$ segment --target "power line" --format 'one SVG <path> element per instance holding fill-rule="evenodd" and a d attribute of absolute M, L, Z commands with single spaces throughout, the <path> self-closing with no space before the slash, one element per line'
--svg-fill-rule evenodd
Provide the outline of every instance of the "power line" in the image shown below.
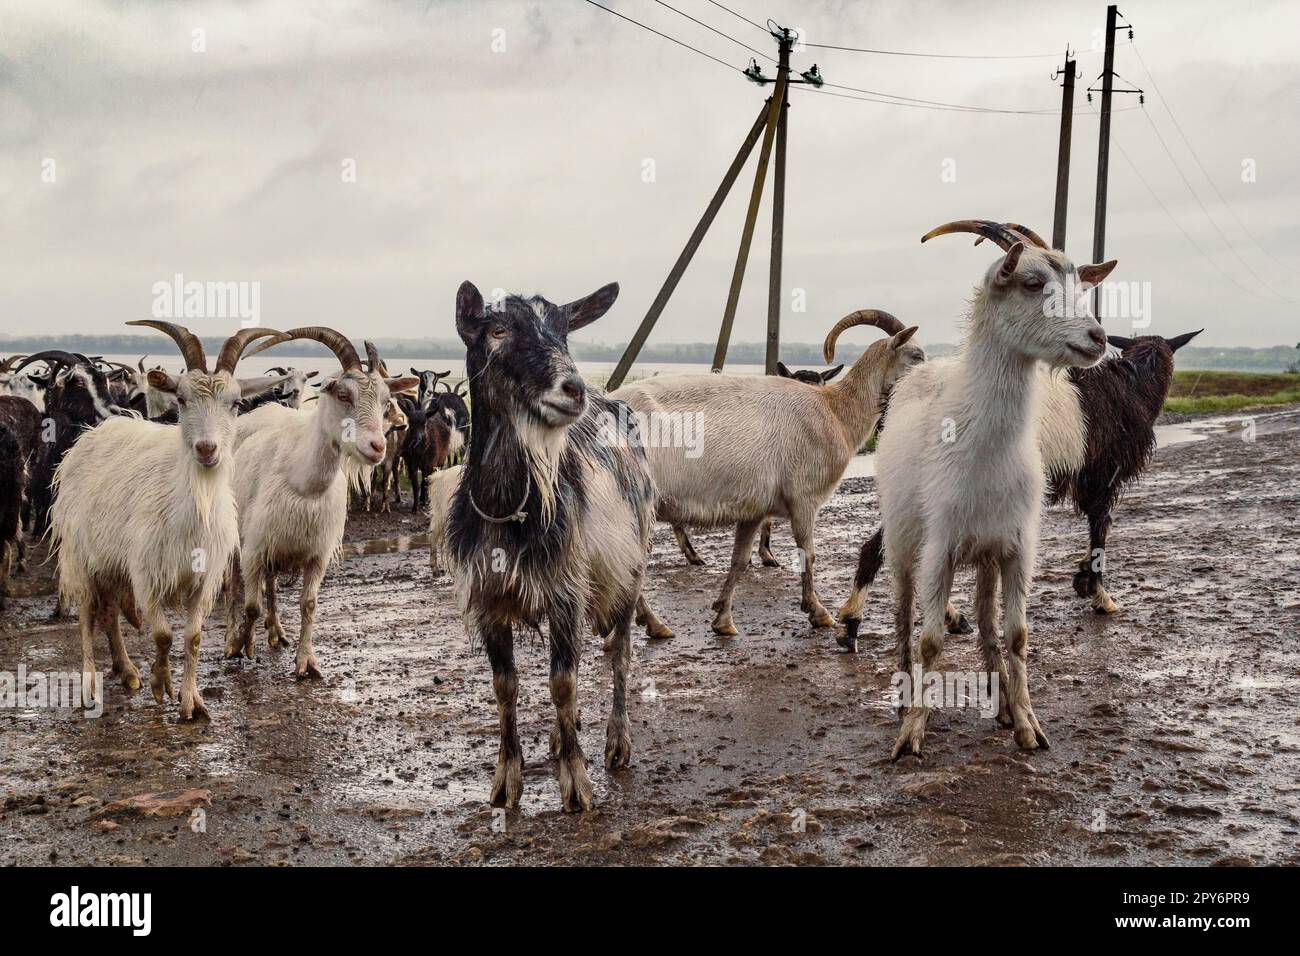
<path fill-rule="evenodd" d="M 716 0 L 707 0 L 714 5 L 760 30 L 767 34 L 767 28 L 722 4 Z"/>
<path fill-rule="evenodd" d="M 1245 234 L 1257 248 L 1277 264 L 1294 272 L 1294 267 L 1275 258 L 1265 246 L 1258 241 L 1225 198 L 1215 182 L 1201 162 L 1173 112 L 1168 100 L 1164 95 L 1150 71 L 1135 44 L 1132 44 L 1134 53 L 1151 83 L 1171 121 L 1194 160 L 1221 203 L 1234 219 Z"/>
<path fill-rule="evenodd" d="M 740 72 L 737 68 L 727 63 L 721 59 L 667 34 L 661 32 L 627 16 L 592 0 L 585 1 L 596 7 L 672 42 L 722 65 L 730 70 Z"/>
<path fill-rule="evenodd" d="M 968 113 L 988 113 L 1010 115 L 1026 115 L 1045 116 L 1058 115 L 1060 111 L 1047 109 L 1041 110 L 1019 110 L 967 107 L 949 104 L 931 105 L 927 102 L 916 103 L 877 98 L 873 96 L 861 96 L 804 86 L 794 86 L 793 89 L 846 99 L 909 108 Z M 1130 111 L 1138 107 L 1111 110 L 1115 113 Z M 1084 113 L 1084 109 L 1078 109 L 1078 113 Z"/>
<path fill-rule="evenodd" d="M 661 0 L 654 0 L 660 5 L 728 40 L 739 45 L 747 50 L 772 62 L 776 62 L 775 58 L 767 54 L 692 16 Z"/>
<path fill-rule="evenodd" d="M 1244 292 L 1257 298 L 1261 298 L 1256 291 L 1245 287 L 1219 265 L 1182 226 L 1155 192 L 1132 160 L 1117 139 L 1112 136 L 1112 141 L 1138 179 L 1157 203 L 1165 214 L 1189 243 L 1222 275 L 1235 286 Z M 1090 109 L 1096 114 L 1096 109 L 1090 105 Z"/>
<path fill-rule="evenodd" d="M 1270 286 L 1244 259 L 1236 249 L 1210 214 L 1181 168 L 1169 147 L 1148 113 L 1144 112 L 1146 118 L 1162 147 L 1184 183 L 1200 208 L 1228 249 L 1257 282 L 1282 301 L 1293 301 Z"/>
<path fill-rule="evenodd" d="M 1012 60 L 1054 58 L 1061 56 L 1059 52 L 1040 54 L 996 55 L 978 54 L 948 54 L 876 49 L 805 42 L 803 46 L 813 48 L 881 55 L 926 58 L 982 60 Z M 1088 50 L 1081 53 L 1090 53 L 1101 52 L 1095 50 Z"/>

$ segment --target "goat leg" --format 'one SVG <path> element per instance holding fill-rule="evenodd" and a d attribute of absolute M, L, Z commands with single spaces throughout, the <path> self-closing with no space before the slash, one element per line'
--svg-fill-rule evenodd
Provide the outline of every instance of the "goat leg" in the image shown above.
<path fill-rule="evenodd" d="M 157 703 L 163 704 L 165 699 L 174 699 L 175 694 L 170 671 L 170 652 L 173 636 L 170 626 L 160 608 L 146 609 L 145 616 L 150 623 L 150 630 L 154 640 L 156 650 L 155 659 L 151 669 L 151 688 Z"/>
<path fill-rule="evenodd" d="M 490 794 L 490 805 L 512 809 L 518 806 L 523 790 L 523 775 L 522 756 L 516 718 L 518 690 L 518 681 L 514 658 L 513 633 L 508 625 L 494 624 L 485 628 L 482 639 L 493 673 L 492 683 L 498 706 L 500 742 L 498 759 Z"/>
<path fill-rule="evenodd" d="M 185 656 L 180 697 L 180 718 L 183 722 L 198 719 L 211 719 L 208 710 L 201 697 L 197 684 L 197 664 L 201 641 L 204 612 L 202 606 L 202 598 L 197 594 L 188 599 L 187 618 L 183 635 Z"/>
<path fill-rule="evenodd" d="M 779 563 L 774 557 L 770 549 L 772 526 L 772 518 L 766 518 L 762 525 L 758 550 L 761 563 L 766 567 L 779 567 Z"/>
<path fill-rule="evenodd" d="M 790 518 L 792 529 L 800 555 L 801 573 L 801 610 L 806 612 L 813 627 L 832 627 L 835 622 L 820 601 L 815 591 L 814 578 L 815 551 L 814 528 L 816 516 L 816 510 L 792 509 Z"/>
<path fill-rule="evenodd" d="M 551 611 L 548 617 L 551 655 L 550 676 L 550 690 L 556 713 L 556 731 L 553 741 L 562 808 L 566 813 L 590 810 L 593 804 L 593 791 L 578 737 L 577 676 L 581 644 L 582 614 L 574 607 L 562 607 Z"/>
<path fill-rule="evenodd" d="M 911 704 L 904 713 L 901 727 L 892 752 L 892 759 L 897 760 L 908 753 L 923 757 L 923 743 L 930 710 L 921 698 L 927 675 L 934 671 L 943 650 L 945 630 L 943 610 L 948 601 L 955 569 L 951 555 L 922 552 L 921 571 L 921 587 L 924 604 L 924 617 L 921 636 L 919 666 L 914 665 L 910 671 L 912 694 Z"/>
<path fill-rule="evenodd" d="M 998 568 L 993 561 L 983 561 L 977 566 L 976 575 L 975 612 L 978 625 L 977 644 L 982 656 L 986 673 L 991 681 L 993 674 L 997 676 L 999 689 L 997 693 L 998 705 L 996 720 L 1002 727 L 1011 727 L 1013 723 L 1008 703 L 1009 691 L 1009 679 L 997 630 L 997 604 Z"/>
<path fill-rule="evenodd" d="M 300 602 L 301 616 L 301 625 L 295 672 L 296 677 L 319 679 L 323 676 L 317 664 L 312 643 L 312 638 L 319 586 L 324 575 L 324 564 L 319 561 L 314 561 L 303 568 Z"/>
<path fill-rule="evenodd" d="M 82 645 L 82 676 L 81 689 L 83 706 L 88 709 L 95 708 L 98 688 L 98 673 L 95 661 L 93 640 L 95 625 L 98 615 L 98 603 L 93 595 L 85 595 L 80 602 L 79 629 Z"/>
<path fill-rule="evenodd" d="M 694 548 L 685 525 L 672 524 L 672 529 L 680 550 L 691 566 L 702 566 L 706 563 L 698 554 Z"/>
<path fill-rule="evenodd" d="M 264 589 L 266 608 L 266 616 L 265 627 L 268 639 L 268 646 L 273 649 L 282 644 L 288 647 L 288 643 L 284 628 L 278 616 L 277 595 L 277 576 L 272 573 L 267 573 L 264 579 Z"/>
<path fill-rule="evenodd" d="M 731 604 L 735 588 L 740 576 L 748 567 L 754 539 L 762 519 L 752 519 L 736 525 L 731 564 L 720 595 L 713 605 L 716 615 L 711 627 L 714 633 L 723 636 L 734 636 L 738 633 L 731 616 Z"/>
<path fill-rule="evenodd" d="M 1008 650 L 1009 679 L 1007 689 L 1015 739 L 1022 749 L 1049 748 L 1049 742 L 1032 708 L 1027 681 L 1027 647 L 1028 635 L 1026 613 L 1027 596 L 1030 584 L 1028 562 L 1016 554 L 1002 559 L 1001 565 L 1003 592 L 1005 638 Z"/>
<path fill-rule="evenodd" d="M 636 602 L 631 602 L 615 616 L 610 659 L 613 683 L 611 711 L 607 727 L 605 754 L 605 766 L 608 771 L 628 766 L 631 757 L 632 741 L 627 717 L 626 688 L 631 656 L 631 628 L 636 606 L 640 601 L 639 595 Z M 639 592 L 640 580 L 637 584 Z"/>
<path fill-rule="evenodd" d="M 639 626 L 644 626 L 648 637 L 652 639 L 665 639 L 674 637 L 674 633 L 654 612 L 642 592 L 638 594 L 636 602 L 635 623 Z"/>

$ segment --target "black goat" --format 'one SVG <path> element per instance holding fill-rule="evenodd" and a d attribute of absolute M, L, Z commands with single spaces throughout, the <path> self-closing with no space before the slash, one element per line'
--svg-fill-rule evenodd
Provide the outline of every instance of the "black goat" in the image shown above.
<path fill-rule="evenodd" d="M 412 514 L 428 504 L 428 480 L 436 470 L 444 466 L 450 451 L 452 430 L 443 414 L 426 411 L 407 395 L 398 395 L 398 402 L 407 419 L 407 429 L 400 456 L 412 488 Z M 396 491 L 400 503 L 400 490 Z"/>
<path fill-rule="evenodd" d="M 1157 446 L 1154 428 L 1172 383 L 1174 367 L 1173 354 L 1203 330 L 1165 339 L 1159 336 L 1141 336 L 1134 339 L 1110 335 L 1107 342 L 1122 350 L 1120 355 L 1087 369 L 1070 368 L 1067 375 L 1076 392 L 1085 427 L 1085 446 L 1075 458 L 1082 463 L 1075 469 L 1048 464 L 1049 501 L 1054 504 L 1070 499 L 1077 513 L 1088 517 L 1090 548 L 1074 575 L 1073 586 L 1078 596 L 1088 598 L 1097 613 L 1113 613 L 1118 609 L 1103 587 L 1106 539 L 1111 525 L 1111 512 L 1122 491 L 1145 471 Z M 853 593 L 840 613 L 847 629 L 838 642 L 849 650 L 855 650 L 862 595 L 884 562 L 882 530 L 878 530 L 861 546 Z M 946 616 L 949 633 L 970 633 L 969 623 L 950 607 Z"/>
<path fill-rule="evenodd" d="M 411 367 L 410 372 L 419 378 L 419 384 L 417 392 L 417 401 L 422 406 L 428 405 L 429 397 L 435 394 L 438 383 L 451 374 L 450 370 L 439 372 L 427 370 L 422 371 Z"/>
<path fill-rule="evenodd" d="M 45 390 L 45 411 L 41 423 L 41 439 L 32 463 L 28 485 L 31 504 L 31 526 L 33 535 L 43 534 L 47 525 L 49 509 L 53 500 L 53 476 L 64 455 L 85 430 L 113 416 L 132 414 L 112 401 L 106 376 L 92 361 L 81 355 L 58 350 L 50 350 L 28 355 L 17 369 L 38 361 L 45 361 L 50 369 L 44 377 L 32 376 Z"/>
<path fill-rule="evenodd" d="M 0 422 L 0 611 L 4 611 L 8 588 L 8 583 L 11 561 L 20 560 L 22 547 L 21 530 L 21 514 L 23 506 L 27 469 L 27 455 L 18 434 L 5 423 Z"/>
<path fill-rule="evenodd" d="M 464 399 L 460 390 L 467 385 L 462 381 L 453 389 L 443 381 L 444 392 L 431 392 L 425 396 L 422 407 L 431 414 L 441 415 L 448 423 L 451 429 L 448 461 L 450 461 L 462 452 L 469 439 L 470 419 L 469 408 Z"/>
<path fill-rule="evenodd" d="M 476 434 L 450 508 L 446 550 L 470 639 L 481 642 L 490 661 L 499 716 L 500 748 L 490 799 L 494 805 L 516 807 L 522 793 L 523 763 L 516 719 L 518 683 L 514 659 L 515 631 L 537 633 L 545 618 L 550 652 L 550 688 L 558 719 L 550 739 L 565 811 L 589 810 L 593 792 L 578 738 L 577 672 L 584 632 L 589 624 L 610 638 L 613 698 L 606 738 L 605 766 L 611 770 L 627 765 L 632 745 L 625 708 L 633 619 L 639 613 L 657 636 L 667 636 L 640 596 L 649 536 L 654 518 L 654 487 L 631 413 L 624 404 L 588 390 L 567 349 L 567 334 L 600 318 L 614 302 L 619 288 L 614 283 L 565 306 L 536 297 L 509 296 L 486 311 L 480 292 L 467 281 L 457 291 L 456 330 L 465 343 Z"/>

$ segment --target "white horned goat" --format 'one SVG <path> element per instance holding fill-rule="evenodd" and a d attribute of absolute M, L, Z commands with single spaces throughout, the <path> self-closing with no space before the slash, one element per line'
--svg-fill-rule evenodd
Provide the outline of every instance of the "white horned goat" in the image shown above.
<path fill-rule="evenodd" d="M 1056 369 L 1094 366 L 1106 353 L 1106 335 L 1085 302 L 1061 302 L 1061 290 L 1085 289 L 1103 281 L 1116 262 L 1076 267 L 1060 252 L 1039 247 L 1001 224 L 980 219 L 950 222 L 927 233 L 921 241 L 951 233 L 974 233 L 995 241 L 1006 254 L 990 266 L 973 296 L 968 337 L 957 357 L 923 364 L 902 378 L 891 394 L 888 419 L 875 451 L 886 549 L 895 571 L 895 624 L 899 671 L 911 677 L 912 701 L 905 709 L 892 757 L 921 753 L 929 708 L 918 703 L 925 675 L 933 673 L 944 645 L 945 613 L 957 567 L 975 566 L 978 643 L 987 672 L 1000 680 L 998 723 L 1013 727 L 1017 743 L 1026 750 L 1049 745 L 1031 705 L 1027 677 L 1027 603 L 1045 487 L 1045 471 L 1037 442 L 1044 365 Z M 912 643 L 913 604 L 918 591 L 924 617 L 918 657 Z M 1007 662 L 996 631 L 996 590 L 1001 576 Z"/>
<path fill-rule="evenodd" d="M 338 332 L 321 326 L 289 330 L 265 347 L 294 339 L 312 339 L 329 347 L 341 361 L 342 373 L 322 381 L 315 409 L 303 411 L 269 406 L 245 417 L 258 420 L 259 427 L 242 432 L 234 463 L 234 488 L 239 511 L 239 580 L 233 581 L 228 594 L 226 657 L 254 657 L 253 630 L 266 604 L 268 642 L 272 648 L 286 640 L 276 606 L 276 575 L 301 571 L 301 621 L 295 671 L 297 677 L 322 677 L 311 642 L 318 592 L 325 571 L 340 550 L 347 516 L 349 471 L 368 469 L 383 460 L 387 449 L 383 420 L 391 389 L 401 390 L 416 384 L 413 378 L 384 378 L 377 370 L 366 371 L 352 343 Z M 235 622 L 239 585 L 243 592 L 243 618 Z"/>
<path fill-rule="evenodd" d="M 168 322 L 143 320 L 127 324 L 156 328 L 174 338 L 184 358 L 187 371 L 176 377 L 158 369 L 148 373 L 150 387 L 176 395 L 179 409 L 179 427 L 116 416 L 83 434 L 62 459 L 54 478 L 58 492 L 51 510 L 51 538 L 57 554 L 61 595 L 79 609 L 83 660 L 83 692 L 93 696 L 96 687 L 93 636 L 97 621 L 108 635 L 115 669 L 129 691 L 139 689 L 141 679 L 124 646 L 118 620 L 119 608 L 149 625 L 157 649 L 150 680 L 156 701 L 175 696 L 170 671 L 171 629 L 164 611 L 179 605 L 187 614 L 183 633 L 185 660 L 180 695 L 180 717 L 185 720 L 208 715 L 197 685 L 197 662 L 203 624 L 238 544 L 236 506 L 231 484 L 236 401 L 279 384 L 281 377 L 236 380 L 232 371 L 250 340 L 279 333 L 259 328 L 243 329 L 225 341 L 210 373 L 200 340 L 185 328 Z"/>
<path fill-rule="evenodd" d="M 840 480 L 847 465 L 875 427 L 881 413 L 882 396 L 905 370 L 925 359 L 922 348 L 908 343 L 916 330 L 883 311 L 864 308 L 845 317 L 830 331 L 824 347 L 829 362 L 839 335 L 853 326 L 874 325 L 890 336 L 869 346 L 838 382 L 815 388 L 785 377 L 698 375 L 655 377 L 621 387 L 613 396 L 627 402 L 655 431 L 674 431 L 678 423 L 697 422 L 703 429 L 690 448 L 674 438 L 648 442 L 646 451 L 657 490 L 657 518 L 678 527 L 736 526 L 730 569 L 714 608 L 713 632 L 724 636 L 737 634 L 731 613 L 732 596 L 741 573 L 748 567 L 754 537 L 765 518 L 788 518 L 801 556 L 801 607 L 815 627 L 833 626 L 833 620 L 819 599 L 814 586 L 814 528 L 817 514 Z"/>

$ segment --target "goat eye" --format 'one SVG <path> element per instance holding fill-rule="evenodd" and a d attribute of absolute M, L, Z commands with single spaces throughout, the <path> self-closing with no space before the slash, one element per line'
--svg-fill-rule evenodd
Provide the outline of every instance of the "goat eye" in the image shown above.
<path fill-rule="evenodd" d="M 1024 280 L 1023 284 L 1025 288 L 1031 291 L 1037 291 L 1043 287 L 1043 281 L 1041 278 L 1029 277 Z"/>

